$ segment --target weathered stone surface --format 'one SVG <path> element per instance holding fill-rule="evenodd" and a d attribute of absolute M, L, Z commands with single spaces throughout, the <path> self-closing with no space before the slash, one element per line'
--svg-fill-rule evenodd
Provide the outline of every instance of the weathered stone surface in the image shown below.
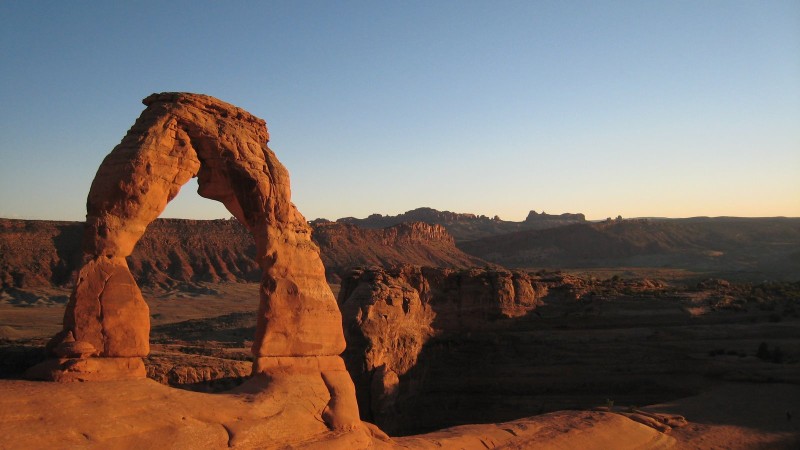
<path fill-rule="evenodd" d="M 288 173 L 267 145 L 269 137 L 264 121 L 241 109 L 208 96 L 184 93 L 163 93 L 150 95 L 143 101 L 147 107 L 119 145 L 106 157 L 98 170 L 87 199 L 87 214 L 83 248 L 92 258 L 81 270 L 65 314 L 63 334 L 70 331 L 76 339 L 94 345 L 101 357 L 142 357 L 148 354 L 149 317 L 147 307 L 125 261 L 146 229 L 190 178 L 198 176 L 199 195 L 219 201 L 253 234 L 256 245 L 256 260 L 263 270 L 261 295 L 256 334 L 252 349 L 256 357 L 338 355 L 345 347 L 338 308 L 324 277 L 324 271 L 317 246 L 311 241 L 309 225 L 291 202 Z"/>
<path fill-rule="evenodd" d="M 367 423 L 351 431 L 330 432 L 318 415 L 309 414 L 309 409 L 315 409 L 329 401 L 327 390 L 319 378 L 291 382 L 287 379 L 276 382 L 257 376 L 236 393 L 204 394 L 168 388 L 153 381 L 63 384 L 0 380 L 0 411 L 5 411 L 0 418 L 0 449 L 78 448 L 97 449 L 122 448 L 220 449 L 312 449 L 316 450 L 399 449 L 453 449 L 476 450 L 490 448 L 521 449 L 651 449 L 672 448 L 690 441 L 677 442 L 669 436 L 617 414 L 603 412 L 577 411 L 548 414 L 504 423 L 455 427 L 428 434 L 391 439 Z"/>
<path fill-rule="evenodd" d="M 252 373 L 252 363 L 248 361 L 231 360 L 227 359 L 196 355 L 187 355 L 176 353 L 168 354 L 160 353 L 151 355 L 145 359 L 148 378 L 168 385 L 201 392 L 216 392 L 228 390 L 241 384 Z"/>
<path fill-rule="evenodd" d="M 54 349 L 54 353 L 58 356 L 64 358 L 86 358 L 97 354 L 96 348 L 91 344 L 85 341 L 75 341 L 71 342 L 65 342 L 59 345 Z"/>
<path fill-rule="evenodd" d="M 339 283 L 342 276 L 354 267 L 365 266 L 377 266 L 388 267 L 403 264 L 426 266 L 458 268 L 479 267 L 487 266 L 487 262 L 467 255 L 456 247 L 454 239 L 443 226 L 421 222 L 400 223 L 386 228 L 374 229 L 366 228 L 343 222 L 333 222 L 319 219 L 312 222 L 314 241 L 319 245 L 329 281 Z"/>
<path fill-rule="evenodd" d="M 397 423 L 396 403 L 402 394 L 400 377 L 409 372 L 416 364 L 425 344 L 434 334 L 445 333 L 464 334 L 489 329 L 499 320 L 522 316 L 535 309 L 547 291 L 545 286 L 532 279 L 527 273 L 516 271 L 476 269 L 460 270 L 399 266 L 391 269 L 358 269 L 343 280 L 339 296 L 348 346 L 345 357 L 356 384 L 360 409 L 364 418 L 391 432 Z"/>
<path fill-rule="evenodd" d="M 230 445 L 246 447 L 267 437 L 279 446 L 291 441 L 299 426 L 306 431 L 318 428 L 321 423 L 336 431 L 360 431 L 368 444 L 370 434 L 360 422 L 354 386 L 339 355 L 345 347 L 339 310 L 326 280 L 318 248 L 311 240 L 311 228 L 290 200 L 289 174 L 267 146 L 269 137 L 264 121 L 234 106 L 204 95 L 180 93 L 153 94 L 143 101 L 147 107 L 119 145 L 102 161 L 87 198 L 87 217 L 82 249 L 91 257 L 81 270 L 65 313 L 63 330 L 48 345 L 55 354 L 80 358 L 49 360 L 31 369 L 28 376 L 59 381 L 82 381 L 141 378 L 147 374 L 142 358 L 149 353 L 149 311 L 125 260 L 150 224 L 191 177 L 198 176 L 199 195 L 221 202 L 253 235 L 256 246 L 256 260 L 263 271 L 255 337 L 251 350 L 256 358 L 253 368 L 254 377 L 241 389 L 257 389 L 272 417 L 292 409 L 291 420 L 239 422 L 228 427 Z M 205 381 L 209 374 L 176 374 L 179 382 Z M 99 358 L 84 358 L 97 352 Z"/>
<path fill-rule="evenodd" d="M 31 379 L 49 380 L 59 382 L 108 381 L 115 380 L 133 380 L 146 378 L 147 373 L 142 358 L 72 358 L 50 359 L 29 369 L 25 376 Z"/>
<path fill-rule="evenodd" d="M 288 387 L 294 384 L 303 384 L 302 389 L 310 389 L 314 386 L 325 389 L 326 395 L 326 403 L 317 405 L 322 407 L 321 412 L 321 417 L 332 430 L 341 431 L 352 431 L 362 426 L 355 394 L 355 388 L 342 358 L 337 356 L 315 356 L 313 357 L 262 357 L 254 359 L 253 368 L 253 376 L 257 379 L 263 377 L 268 380 L 270 384 L 279 385 L 286 385 L 288 389 L 297 390 L 297 387 Z M 322 398 L 315 393 L 316 398 Z"/>
<path fill-rule="evenodd" d="M 89 261 L 80 271 L 77 282 L 65 312 L 64 330 L 72 333 L 76 340 L 90 342 L 99 352 L 99 356 L 108 357 L 143 357 L 149 353 L 149 308 L 143 298 L 140 291 L 128 269 L 125 259 L 121 257 L 111 257 L 99 256 Z"/>

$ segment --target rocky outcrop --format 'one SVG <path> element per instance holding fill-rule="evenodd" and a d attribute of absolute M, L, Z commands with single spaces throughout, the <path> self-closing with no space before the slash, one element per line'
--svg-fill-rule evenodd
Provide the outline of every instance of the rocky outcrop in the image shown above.
<path fill-rule="evenodd" d="M 511 271 L 500 269 L 479 269 L 459 270 L 402 266 L 389 269 L 358 269 L 343 279 L 339 299 L 348 346 L 344 357 L 355 383 L 362 419 L 375 423 L 391 434 L 419 433 L 430 429 L 428 424 L 435 423 L 440 427 L 459 424 L 496 422 L 546 411 L 548 399 L 557 391 L 572 400 L 596 384 L 615 383 L 610 381 L 586 383 L 594 377 L 585 373 L 570 372 L 578 354 L 591 370 L 614 379 L 616 373 L 641 358 L 640 349 L 628 355 L 615 355 L 613 364 L 608 361 L 608 354 L 590 354 L 592 346 L 579 343 L 591 338 L 594 329 L 611 326 L 630 326 L 630 311 L 641 307 L 642 302 L 656 302 L 671 289 L 666 284 L 648 280 L 582 278 L 563 273 Z M 580 328 L 576 343 L 559 343 L 546 337 L 567 329 Z M 673 316 L 674 305 L 663 309 L 671 319 L 684 320 Z M 652 358 L 669 360 L 677 355 L 665 353 Z M 613 312 L 617 302 L 623 305 L 620 317 Z M 632 384 L 643 376 L 631 375 Z M 576 407 L 575 403 L 565 403 L 562 408 Z"/>
<path fill-rule="evenodd" d="M 264 121 L 241 109 L 208 96 L 183 93 L 152 94 L 143 101 L 147 107 L 122 141 L 103 161 L 92 184 L 87 201 L 87 216 L 82 247 L 89 259 L 81 269 L 65 313 L 63 331 L 50 342 L 50 349 L 60 348 L 68 338 L 93 345 L 98 357 L 54 359 L 33 369 L 30 375 L 62 381 L 145 377 L 142 358 L 149 353 L 149 312 L 125 260 L 147 229 L 190 178 L 197 176 L 200 196 L 219 201 L 254 235 L 257 261 L 262 270 L 260 304 L 252 350 L 254 357 L 253 372 L 264 377 L 262 389 L 284 397 L 317 401 L 321 408 L 310 412 L 336 431 L 360 428 L 353 386 L 339 355 L 345 347 L 339 310 L 326 280 L 318 249 L 311 240 L 311 228 L 290 200 L 289 174 L 266 144 L 270 138 Z M 259 386 L 257 379 L 251 387 Z"/>
<path fill-rule="evenodd" d="M 581 213 L 563 213 L 559 215 L 554 215 L 548 214 L 544 212 L 538 213 L 534 210 L 531 210 L 525 220 L 527 222 L 533 222 L 547 220 L 559 220 L 569 222 L 582 222 L 586 221 L 585 215 Z"/>
<path fill-rule="evenodd" d="M 338 219 L 337 222 L 352 224 L 365 228 L 384 228 L 407 222 L 421 222 L 445 227 L 457 242 L 465 241 L 530 229 L 541 229 L 575 223 L 577 219 L 567 218 L 557 220 L 516 222 L 503 220 L 497 216 L 491 217 L 466 213 L 458 213 L 447 211 L 440 211 L 430 208 L 419 208 L 394 216 L 373 214 L 363 219 L 349 217 Z"/>
<path fill-rule="evenodd" d="M 313 222 L 313 239 L 320 246 L 321 254 L 329 281 L 338 282 L 342 275 L 355 266 L 381 266 L 386 267 L 401 264 L 407 264 L 440 267 L 463 268 L 488 265 L 485 261 L 470 256 L 455 247 L 454 239 L 442 225 L 432 225 L 422 222 L 403 223 L 385 228 L 377 229 L 362 228 L 351 224 L 318 220 Z"/>
<path fill-rule="evenodd" d="M 365 419 L 395 432 L 400 423 L 397 416 L 397 403 L 405 401 L 414 386 L 402 385 L 401 378 L 414 368 L 426 342 L 434 335 L 471 333 L 504 325 L 503 319 L 523 316 L 536 308 L 542 295 L 547 292 L 545 286 L 534 281 L 527 273 L 484 269 L 457 270 L 402 266 L 391 269 L 358 269 L 343 279 L 339 297 L 348 345 L 345 358 L 356 383 L 360 408 Z"/>

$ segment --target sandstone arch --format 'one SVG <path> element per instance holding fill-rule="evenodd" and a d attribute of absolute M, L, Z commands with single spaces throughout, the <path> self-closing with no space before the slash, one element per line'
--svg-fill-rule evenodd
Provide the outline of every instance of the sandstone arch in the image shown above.
<path fill-rule="evenodd" d="M 124 138 L 106 157 L 99 168 L 88 195 L 84 247 L 89 259 L 81 270 L 65 313 L 63 331 L 51 341 L 50 348 L 61 358 L 56 366 L 50 365 L 47 378 L 68 381 L 144 377 L 144 369 L 141 358 L 149 353 L 149 311 L 125 261 L 146 229 L 189 179 L 197 175 L 200 195 L 220 202 L 254 234 L 258 260 L 263 271 L 257 329 L 252 351 L 254 355 L 254 373 L 316 372 L 327 387 L 333 403 L 347 403 L 352 386 L 339 356 L 345 347 L 339 310 L 324 277 L 324 269 L 306 221 L 291 202 L 288 172 L 268 147 L 269 135 L 264 121 L 239 108 L 208 96 L 188 93 L 155 93 L 142 101 L 147 107 Z"/>

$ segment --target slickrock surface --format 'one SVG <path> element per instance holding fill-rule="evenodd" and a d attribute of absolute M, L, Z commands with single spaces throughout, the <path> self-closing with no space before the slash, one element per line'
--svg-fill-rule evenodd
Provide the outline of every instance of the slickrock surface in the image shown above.
<path fill-rule="evenodd" d="M 277 449 L 281 448 L 349 450 L 364 449 L 457 449 L 472 450 L 499 449 L 567 449 L 606 450 L 709 449 L 746 450 L 761 449 L 792 450 L 800 443 L 800 421 L 786 419 L 786 411 L 795 411 L 800 392 L 798 385 L 779 385 L 725 384 L 701 395 L 643 409 L 642 414 L 665 418 L 683 414 L 690 422 L 663 433 L 620 414 L 595 411 L 563 411 L 499 423 L 458 426 L 421 435 L 389 438 L 367 423 L 351 431 L 330 432 L 318 416 L 309 415 L 306 407 L 327 402 L 327 390 L 313 383 L 301 391 L 283 384 L 265 392 L 257 379 L 228 394 L 203 394 L 166 387 L 151 380 L 117 381 L 66 384 L 0 380 L 0 449 L 94 449 L 127 448 L 206 449 Z"/>
<path fill-rule="evenodd" d="M 331 432 L 318 414 L 308 414 L 329 402 L 329 391 L 323 383 L 296 374 L 297 380 L 265 383 L 263 379 L 255 379 L 227 394 L 203 394 L 170 388 L 148 380 L 64 384 L 0 380 L 0 436 L 0 449 L 135 448 L 196 449 L 277 449 L 282 448 L 347 450 L 368 449 L 417 449 L 454 448 L 467 450 L 493 448 L 518 449 L 530 448 L 553 449 L 573 448 L 592 449 L 672 449 L 676 441 L 667 435 L 616 414 L 597 412 L 564 412 L 523 419 L 507 423 L 463 426 L 419 436 L 391 439 L 369 424 L 361 424 L 353 429 Z"/>

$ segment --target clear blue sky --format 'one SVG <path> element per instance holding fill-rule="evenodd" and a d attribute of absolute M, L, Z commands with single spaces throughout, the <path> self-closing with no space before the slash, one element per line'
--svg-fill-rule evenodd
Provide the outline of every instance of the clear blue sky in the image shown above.
<path fill-rule="evenodd" d="M 403 1 L 159 2 L 13 1 L 0 1 L 0 168 L 0 217 L 83 220 L 89 185 L 101 160 L 121 139 L 143 109 L 141 99 L 155 91 L 203 92 L 242 107 L 267 120 L 273 149 L 292 174 L 293 200 L 308 219 L 399 213 L 421 206 L 522 220 L 530 209 L 551 213 L 584 212 L 589 218 L 699 215 L 800 216 L 800 1 Z M 200 218 L 230 217 L 219 204 L 199 197 L 190 183 L 163 215 Z"/>

